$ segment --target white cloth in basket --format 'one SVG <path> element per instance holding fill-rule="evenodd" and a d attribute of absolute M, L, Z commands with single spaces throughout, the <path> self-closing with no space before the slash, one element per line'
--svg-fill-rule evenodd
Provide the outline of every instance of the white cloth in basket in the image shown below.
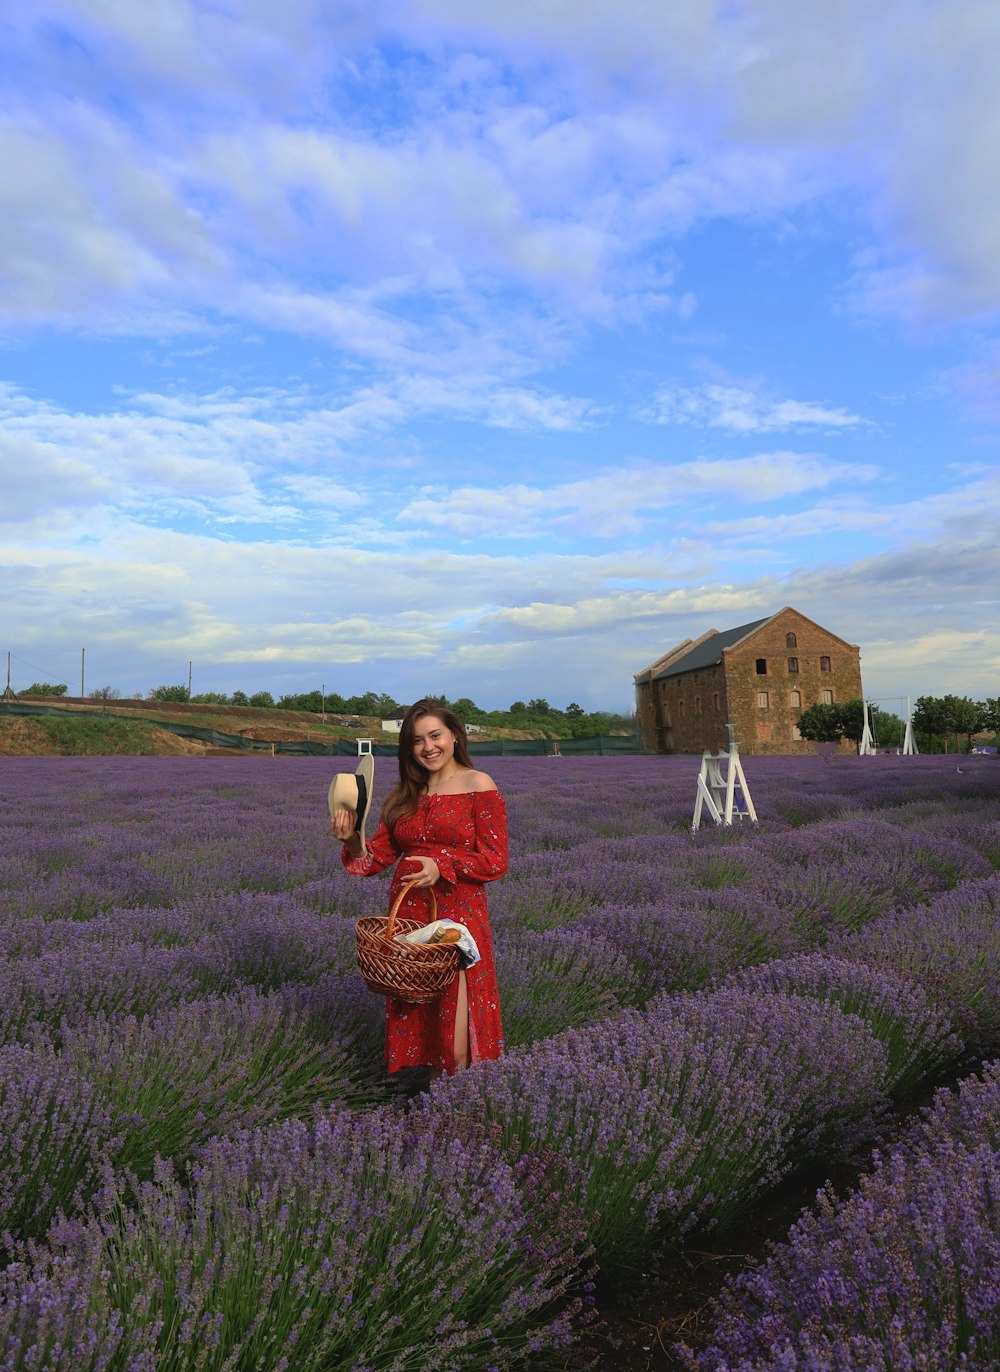
<path fill-rule="evenodd" d="M 457 948 L 462 969 L 470 968 L 480 961 L 480 954 L 474 938 L 466 926 L 449 919 L 436 920 L 409 933 L 394 935 L 394 941 L 415 944 L 437 944 L 442 942 L 442 934 L 447 930 L 459 930 L 459 938 L 450 945 Z"/>

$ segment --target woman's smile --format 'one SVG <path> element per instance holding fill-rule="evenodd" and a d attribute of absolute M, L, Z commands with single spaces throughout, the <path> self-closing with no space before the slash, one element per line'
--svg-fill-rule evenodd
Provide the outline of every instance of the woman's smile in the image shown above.
<path fill-rule="evenodd" d="M 426 716 L 420 722 L 420 727 L 414 732 L 413 753 L 416 759 L 426 770 L 435 772 L 444 768 L 453 760 L 455 748 L 455 736 L 446 728 L 441 720 L 433 716 Z"/>

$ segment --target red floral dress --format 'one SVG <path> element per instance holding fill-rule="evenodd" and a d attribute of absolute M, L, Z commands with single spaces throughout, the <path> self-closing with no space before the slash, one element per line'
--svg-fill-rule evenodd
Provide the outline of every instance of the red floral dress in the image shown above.
<path fill-rule="evenodd" d="M 351 859 L 343 851 L 343 861 L 348 873 L 365 876 L 380 872 L 401 858 L 392 877 L 389 896 L 391 905 L 407 875 L 407 856 L 432 857 L 441 872 L 435 887 L 438 918 L 456 920 L 471 930 L 482 959 L 466 971 L 471 1062 L 495 1058 L 503 1053 L 503 1037 L 496 974 L 484 883 L 504 876 L 508 863 L 506 807 L 499 791 L 421 796 L 416 813 L 396 822 L 392 835 L 383 822 L 369 841 L 367 855 Z M 390 1073 L 404 1067 L 424 1065 L 454 1074 L 454 1034 L 458 987 L 458 977 L 439 999 L 424 1006 L 386 998 L 385 1062 Z M 405 896 L 398 915 L 427 923 L 431 917 L 428 890 L 416 888 Z"/>

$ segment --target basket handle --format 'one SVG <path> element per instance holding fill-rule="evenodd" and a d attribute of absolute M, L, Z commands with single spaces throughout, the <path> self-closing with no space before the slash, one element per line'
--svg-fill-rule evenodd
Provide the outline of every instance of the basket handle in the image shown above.
<path fill-rule="evenodd" d="M 393 937 L 394 926 L 398 910 L 413 884 L 413 879 L 403 884 L 389 911 L 388 922 L 384 938 L 391 941 Z M 431 923 L 437 916 L 437 901 L 433 886 L 427 888 L 430 897 L 431 911 L 431 918 L 426 922 Z"/>

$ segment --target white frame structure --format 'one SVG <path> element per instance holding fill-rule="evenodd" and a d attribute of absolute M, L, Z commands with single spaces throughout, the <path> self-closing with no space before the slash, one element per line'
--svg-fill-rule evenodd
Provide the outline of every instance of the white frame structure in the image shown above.
<path fill-rule="evenodd" d="M 697 783 L 695 805 L 691 829 L 694 833 L 700 828 L 703 812 L 706 808 L 717 825 L 731 826 L 734 820 L 746 817 L 756 824 L 757 817 L 747 784 L 734 734 L 733 725 L 729 724 L 730 745 L 728 752 L 715 755 L 707 751 L 703 754 Z"/>
<path fill-rule="evenodd" d="M 861 756 L 878 754 L 870 724 L 869 699 L 865 698 L 863 702 L 864 723 L 862 736 L 858 746 L 858 752 Z"/>
<path fill-rule="evenodd" d="M 864 698 L 865 722 L 862 738 L 859 744 L 859 754 L 874 754 L 877 750 L 869 721 L 869 706 L 886 700 L 899 704 L 902 718 L 905 722 L 904 735 L 901 750 L 902 755 L 916 755 L 919 751 L 915 742 L 912 725 L 912 714 L 910 697 L 896 697 Z"/>

